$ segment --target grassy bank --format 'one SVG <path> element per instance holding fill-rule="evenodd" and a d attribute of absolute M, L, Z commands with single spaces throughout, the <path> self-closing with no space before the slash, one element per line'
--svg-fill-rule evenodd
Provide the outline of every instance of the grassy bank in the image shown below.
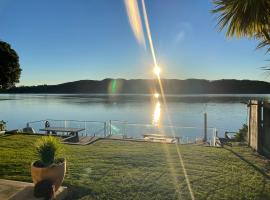
<path fill-rule="evenodd" d="M 190 196 L 183 170 L 175 145 L 147 143 L 101 140 L 92 145 L 84 146 L 71 146 L 65 145 L 66 150 L 65 153 L 67 160 L 67 172 L 64 184 L 69 186 L 71 193 L 70 199 L 186 199 L 190 199 Z M 188 176 L 195 199 L 270 199 L 270 183 L 268 173 L 268 163 L 258 156 L 256 156 L 248 147 L 230 147 L 224 149 L 187 145 L 177 146 L 180 151 L 183 158 Z M 27 181 L 31 181 L 30 172 L 30 163 L 35 159 L 33 153 L 33 143 L 39 136 L 31 136 L 16 135 L 12 136 L 0 136 L 0 178 Z"/>

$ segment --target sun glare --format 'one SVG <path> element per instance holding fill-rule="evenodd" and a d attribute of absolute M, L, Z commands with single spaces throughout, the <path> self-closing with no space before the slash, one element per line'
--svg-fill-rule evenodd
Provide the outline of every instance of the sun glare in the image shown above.
<path fill-rule="evenodd" d="M 154 68 L 154 73 L 159 77 L 161 71 L 160 67 L 156 66 Z"/>

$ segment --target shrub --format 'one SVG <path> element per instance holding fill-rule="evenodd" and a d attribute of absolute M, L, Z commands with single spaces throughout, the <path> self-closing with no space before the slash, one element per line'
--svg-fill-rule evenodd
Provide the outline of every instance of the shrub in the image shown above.
<path fill-rule="evenodd" d="M 240 131 L 236 134 L 235 139 L 237 142 L 244 142 L 246 139 L 247 134 L 248 130 L 248 126 L 245 124 L 243 124 L 241 129 L 238 130 Z"/>
<path fill-rule="evenodd" d="M 36 150 L 36 154 L 39 159 L 40 163 L 46 167 L 51 165 L 56 162 L 56 156 L 57 156 L 62 152 L 63 148 L 58 138 L 51 136 L 45 136 L 39 139 L 38 139 L 35 145 Z"/>
<path fill-rule="evenodd" d="M 6 122 L 2 120 L 0 122 L 0 131 L 4 131 L 6 128 Z"/>

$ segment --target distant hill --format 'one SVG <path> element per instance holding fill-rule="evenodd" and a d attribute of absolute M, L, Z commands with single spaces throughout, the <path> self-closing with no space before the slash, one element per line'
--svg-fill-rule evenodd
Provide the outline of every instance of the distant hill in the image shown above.
<path fill-rule="evenodd" d="M 27 86 L 15 87 L 8 90 L 1 90 L 2 93 L 68 93 L 72 94 L 77 93 L 112 93 L 135 94 L 146 94 L 150 93 L 155 92 L 155 88 L 159 88 L 157 80 L 143 79 L 134 79 L 130 80 L 120 79 L 105 79 L 100 81 L 92 80 L 83 80 L 71 82 L 64 83 L 56 85 L 49 85 Z M 270 83 L 262 81 L 240 80 L 227 79 L 211 81 L 207 80 L 199 79 L 188 79 L 184 80 L 170 79 L 162 79 L 161 83 L 162 82 L 164 93 L 169 94 L 270 94 Z"/>

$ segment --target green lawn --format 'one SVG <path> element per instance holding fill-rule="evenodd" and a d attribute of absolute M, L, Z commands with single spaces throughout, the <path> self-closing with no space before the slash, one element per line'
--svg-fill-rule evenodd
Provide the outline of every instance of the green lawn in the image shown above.
<path fill-rule="evenodd" d="M 178 148 L 183 158 L 187 173 L 195 199 L 270 199 L 269 163 L 255 154 L 248 147 L 226 147 L 226 149 L 188 145 L 181 146 L 138 142 L 130 142 L 107 140 L 101 140 L 91 145 L 85 146 L 73 146 L 65 145 L 65 153 L 67 160 L 67 172 L 64 184 L 68 186 L 70 190 L 70 195 L 69 199 L 133 199 L 191 199 L 182 167 L 177 151 Z M 40 136 L 13 135 L 8 136 L 0 136 L 0 178 L 27 181 L 31 181 L 30 172 L 30 163 L 35 159 L 33 153 L 33 143 Z"/>

